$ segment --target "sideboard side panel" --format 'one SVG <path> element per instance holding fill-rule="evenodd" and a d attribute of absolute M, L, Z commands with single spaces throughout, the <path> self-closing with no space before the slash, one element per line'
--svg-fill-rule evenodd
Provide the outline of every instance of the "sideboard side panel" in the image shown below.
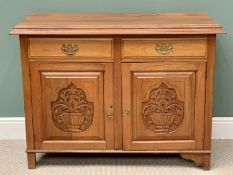
<path fill-rule="evenodd" d="M 34 143 L 34 139 L 33 120 L 32 111 L 31 94 L 30 75 L 29 65 L 28 52 L 28 38 L 25 36 L 20 36 L 20 42 L 21 56 L 22 74 L 23 84 L 24 104 L 25 123 L 26 127 L 26 137 L 27 149 L 34 150 L 35 146 Z M 29 153 L 27 154 L 28 160 L 28 168 L 33 169 L 31 168 L 35 168 L 36 158 L 36 157 L 35 153 Z"/>
<path fill-rule="evenodd" d="M 204 149 L 209 150 L 211 149 L 211 141 L 212 123 L 212 116 L 213 102 L 214 88 L 213 90 L 214 82 L 214 73 L 215 57 L 216 39 L 216 35 L 210 35 L 208 39 L 208 60 L 206 72 L 207 79 L 206 82 L 206 95 L 205 114 L 205 122 L 204 133 Z"/>

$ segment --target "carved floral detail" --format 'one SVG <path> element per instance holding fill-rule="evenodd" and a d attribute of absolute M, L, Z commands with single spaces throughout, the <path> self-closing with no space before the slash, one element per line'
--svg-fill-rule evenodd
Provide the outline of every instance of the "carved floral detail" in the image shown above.
<path fill-rule="evenodd" d="M 57 100 L 52 102 L 51 103 L 52 117 L 53 121 L 57 128 L 67 132 L 81 132 L 87 130 L 90 126 L 92 124 L 94 112 L 93 102 L 89 102 L 86 98 L 86 95 L 83 89 L 79 88 L 78 88 L 72 83 L 65 88 L 64 88 L 59 91 Z"/>
<path fill-rule="evenodd" d="M 172 88 L 168 88 L 166 84 L 162 83 L 158 88 L 155 88 L 151 90 L 148 101 L 142 103 L 142 113 L 143 121 L 146 127 L 151 130 L 155 132 L 163 133 L 172 132 L 176 130 L 179 127 L 183 120 L 184 114 L 184 102 L 179 100 L 177 96 L 176 90 Z"/>

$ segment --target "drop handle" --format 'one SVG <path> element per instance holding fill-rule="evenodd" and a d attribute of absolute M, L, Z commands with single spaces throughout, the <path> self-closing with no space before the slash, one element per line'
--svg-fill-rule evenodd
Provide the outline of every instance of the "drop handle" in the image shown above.
<path fill-rule="evenodd" d="M 68 44 L 64 44 L 61 46 L 61 50 L 67 55 L 74 55 L 79 49 L 79 48 L 77 44 L 73 44 L 69 43 Z"/>
<path fill-rule="evenodd" d="M 131 112 L 127 109 L 125 109 L 123 113 L 124 117 L 129 116 L 127 115 Z"/>
<path fill-rule="evenodd" d="M 168 43 L 159 43 L 161 44 L 156 44 L 155 46 L 155 50 L 157 53 L 164 54 L 162 55 L 169 54 L 172 50 L 173 52 L 173 48 L 172 44 Z"/>
<path fill-rule="evenodd" d="M 110 107 L 106 110 L 106 116 L 110 118 L 111 118 L 113 114 L 113 110 L 112 106 Z"/>

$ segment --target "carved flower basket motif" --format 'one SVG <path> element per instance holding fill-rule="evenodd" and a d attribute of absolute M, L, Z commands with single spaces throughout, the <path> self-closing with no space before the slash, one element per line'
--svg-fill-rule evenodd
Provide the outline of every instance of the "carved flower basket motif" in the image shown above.
<path fill-rule="evenodd" d="M 175 131 L 181 124 L 183 120 L 184 114 L 184 102 L 179 100 L 176 93 L 175 89 L 172 88 L 168 88 L 166 84 L 162 83 L 159 87 L 151 90 L 149 98 L 146 102 L 143 102 L 142 107 L 142 115 L 144 124 L 146 127 L 154 132 L 167 133 Z"/>
<path fill-rule="evenodd" d="M 67 88 L 64 88 L 59 91 L 57 100 L 53 102 L 51 102 L 51 109 L 52 113 L 53 121 L 56 127 L 66 132 L 81 132 L 86 130 L 91 126 L 93 119 L 94 108 L 93 107 L 93 102 L 89 102 L 86 98 L 85 92 L 81 89 L 76 87 L 72 82 Z"/>
<path fill-rule="evenodd" d="M 151 115 L 151 118 L 153 122 L 156 127 L 156 129 L 169 129 L 172 124 L 175 117 L 176 116 L 171 113 L 155 113 Z"/>
<path fill-rule="evenodd" d="M 84 113 L 64 113 L 63 115 L 62 113 L 61 120 L 64 125 L 66 125 L 66 131 L 79 130 L 79 129 L 83 123 L 85 119 L 85 117 Z"/>

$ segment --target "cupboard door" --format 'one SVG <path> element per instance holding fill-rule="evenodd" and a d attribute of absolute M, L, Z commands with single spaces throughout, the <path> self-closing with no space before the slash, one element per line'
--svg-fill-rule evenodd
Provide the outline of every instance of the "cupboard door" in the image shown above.
<path fill-rule="evenodd" d="M 204 106 L 205 96 L 205 72 L 206 62 L 158 62 L 156 63 L 125 63 L 122 68 L 123 74 L 122 84 L 123 104 L 123 146 L 124 150 L 146 150 L 150 151 L 157 150 L 184 150 L 203 149 Z"/>
<path fill-rule="evenodd" d="M 75 63 L 53 63 L 31 62 L 30 65 L 31 78 L 33 113 L 33 123 L 35 131 L 35 149 L 56 150 L 98 150 L 113 149 L 114 141 L 113 120 L 112 111 L 113 107 L 112 96 L 112 64 L 87 64 L 83 63 L 79 64 Z"/>

